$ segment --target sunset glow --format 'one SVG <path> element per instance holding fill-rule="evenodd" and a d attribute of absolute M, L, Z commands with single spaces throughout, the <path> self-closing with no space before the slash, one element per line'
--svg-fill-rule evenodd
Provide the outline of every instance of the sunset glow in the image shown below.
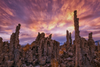
<path fill-rule="evenodd" d="M 77 10 L 79 20 L 80 30 L 80 35 L 83 37 L 88 38 L 88 33 L 93 32 L 93 38 L 96 42 L 96 40 L 100 40 L 100 6 L 100 0 L 0 0 L 0 38 L 1 36 L 4 40 L 5 41 L 9 41 L 10 35 L 14 32 L 16 27 L 18 24 L 19 23 L 21 24 L 20 37 L 20 44 L 25 45 L 25 44 L 33 42 L 38 34 L 38 32 L 44 32 L 46 35 L 47 36 L 50 34 L 52 34 L 54 39 L 60 42 L 60 43 L 64 43 L 66 40 L 66 30 L 70 30 L 68 31 L 72 33 L 72 35 L 73 39 L 74 37 L 74 30 L 73 11 L 76 10 Z"/>

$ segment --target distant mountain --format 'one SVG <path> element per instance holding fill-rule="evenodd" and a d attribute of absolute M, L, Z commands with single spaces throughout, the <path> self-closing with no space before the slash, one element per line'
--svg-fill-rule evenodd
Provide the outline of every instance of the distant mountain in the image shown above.
<path fill-rule="evenodd" d="M 100 40 L 95 41 L 95 45 L 98 45 L 98 42 L 100 42 Z M 99 44 L 100 44 L 100 43 Z"/>
<path fill-rule="evenodd" d="M 94 42 L 96 43 L 100 42 L 100 40 L 98 40 L 96 41 Z"/>
<path fill-rule="evenodd" d="M 60 45 L 63 45 L 65 43 L 60 43 Z"/>

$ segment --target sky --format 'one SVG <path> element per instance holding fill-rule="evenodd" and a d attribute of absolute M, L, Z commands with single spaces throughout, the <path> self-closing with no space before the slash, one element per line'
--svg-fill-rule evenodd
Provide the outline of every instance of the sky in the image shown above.
<path fill-rule="evenodd" d="M 66 30 L 70 30 L 68 31 L 71 32 L 73 41 L 74 39 L 74 28 L 73 11 L 76 10 L 77 10 L 77 15 L 79 19 L 79 24 L 80 36 L 85 38 L 88 39 L 88 34 L 91 32 L 93 32 L 93 37 L 94 41 L 99 40 L 100 40 L 100 0 L 0 0 L 0 37 L 4 38 L 3 39 L 3 41 L 9 41 L 12 33 L 15 32 L 16 27 L 19 23 L 21 24 L 20 35 L 19 34 L 20 44 L 22 45 L 26 45 L 27 43 L 31 43 L 35 40 L 37 35 L 38 35 L 38 32 L 44 32 L 46 37 L 50 34 L 52 34 L 52 39 L 60 42 L 61 43 L 67 42 L 66 41 Z"/>

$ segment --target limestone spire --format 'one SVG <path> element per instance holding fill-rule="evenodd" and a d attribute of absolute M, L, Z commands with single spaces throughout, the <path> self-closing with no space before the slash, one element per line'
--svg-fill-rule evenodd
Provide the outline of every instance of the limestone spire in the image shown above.
<path fill-rule="evenodd" d="M 69 31 L 67 29 L 67 44 L 69 44 Z"/>
<path fill-rule="evenodd" d="M 16 31 L 17 33 L 20 29 L 21 24 L 18 24 L 17 28 L 16 26 Z"/>
<path fill-rule="evenodd" d="M 91 39 L 92 39 L 92 32 L 90 33 L 89 34 L 88 38 Z"/>
<path fill-rule="evenodd" d="M 75 40 L 79 38 L 79 18 L 77 18 L 77 10 L 75 10 L 74 13 L 74 22 L 75 34 Z"/>
<path fill-rule="evenodd" d="M 19 25 L 16 27 L 15 38 L 15 43 L 16 41 L 15 46 L 16 49 L 19 43 L 19 32 L 21 24 L 17 24 Z"/>
<path fill-rule="evenodd" d="M 35 41 L 37 41 L 41 39 L 41 38 L 45 38 L 45 33 L 41 32 L 43 33 L 38 32 L 38 36 L 37 36 Z"/>
<path fill-rule="evenodd" d="M 98 51 L 100 51 L 100 45 L 98 41 Z"/>
<path fill-rule="evenodd" d="M 50 40 L 52 38 L 52 34 L 50 34 L 49 36 Z"/>
<path fill-rule="evenodd" d="M 3 39 L 0 37 L 0 43 L 1 43 Z"/>
<path fill-rule="evenodd" d="M 80 60 L 82 59 L 81 56 L 80 41 L 79 36 L 79 18 L 77 18 L 77 10 L 75 10 L 74 13 L 74 23 L 75 35 L 75 45 L 76 49 L 75 54 L 76 58 L 75 56 L 75 67 L 80 66 L 80 62 L 81 64 Z"/>
<path fill-rule="evenodd" d="M 2 52 L 3 41 L 1 40 L 3 40 L 0 36 L 0 56 Z"/>
<path fill-rule="evenodd" d="M 70 41 L 70 45 L 72 45 L 72 41 L 71 34 L 70 32 L 69 41 Z"/>

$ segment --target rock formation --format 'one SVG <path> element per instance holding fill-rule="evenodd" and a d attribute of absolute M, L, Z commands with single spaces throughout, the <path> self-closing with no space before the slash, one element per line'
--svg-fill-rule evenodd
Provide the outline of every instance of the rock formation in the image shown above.
<path fill-rule="evenodd" d="M 98 45 L 95 45 L 95 43 L 92 37 L 92 33 L 93 32 L 89 33 L 88 40 L 80 36 L 79 31 L 79 18 L 77 18 L 77 12 L 75 9 L 74 14 L 74 23 L 75 35 L 75 39 L 72 44 L 72 41 L 71 34 L 67 29 L 66 34 L 66 40 L 67 40 L 64 44 L 60 46 L 58 41 L 52 40 L 52 34 L 51 34 L 47 37 L 45 37 L 45 33 L 42 33 L 38 32 L 38 34 L 35 40 L 30 44 L 25 45 L 27 46 L 21 47 L 21 45 L 19 43 L 19 34 L 20 26 L 22 25 L 18 24 L 15 31 L 14 34 L 13 32 L 10 38 L 10 43 L 6 42 L 3 42 L 3 40 L 0 36 L 0 67 L 100 67 L 100 45 L 98 41 Z"/>
<path fill-rule="evenodd" d="M 69 47 L 68 45 L 71 43 L 72 39 L 71 41 L 71 35 L 69 40 L 69 33 L 67 30 L 67 42 L 63 45 L 59 51 L 60 55 L 60 60 L 59 58 L 60 66 L 63 67 L 67 67 L 65 66 L 72 67 L 93 67 L 100 66 L 99 61 L 100 63 L 99 57 L 100 59 L 99 53 L 100 49 L 99 51 L 99 43 L 98 42 L 98 46 L 95 45 L 95 43 L 93 39 L 92 38 L 92 33 L 89 33 L 89 35 L 88 42 L 85 38 L 81 37 L 80 38 L 79 31 L 79 18 L 77 18 L 77 12 L 75 9 L 74 14 L 74 21 L 75 35 L 75 39 L 73 45 Z M 67 45 L 67 49 L 66 49 L 64 45 Z M 97 48 L 98 50 L 96 50 L 96 47 L 98 47 Z M 70 39 L 70 43 L 69 42 Z M 97 57 L 98 55 L 98 59 Z"/>

